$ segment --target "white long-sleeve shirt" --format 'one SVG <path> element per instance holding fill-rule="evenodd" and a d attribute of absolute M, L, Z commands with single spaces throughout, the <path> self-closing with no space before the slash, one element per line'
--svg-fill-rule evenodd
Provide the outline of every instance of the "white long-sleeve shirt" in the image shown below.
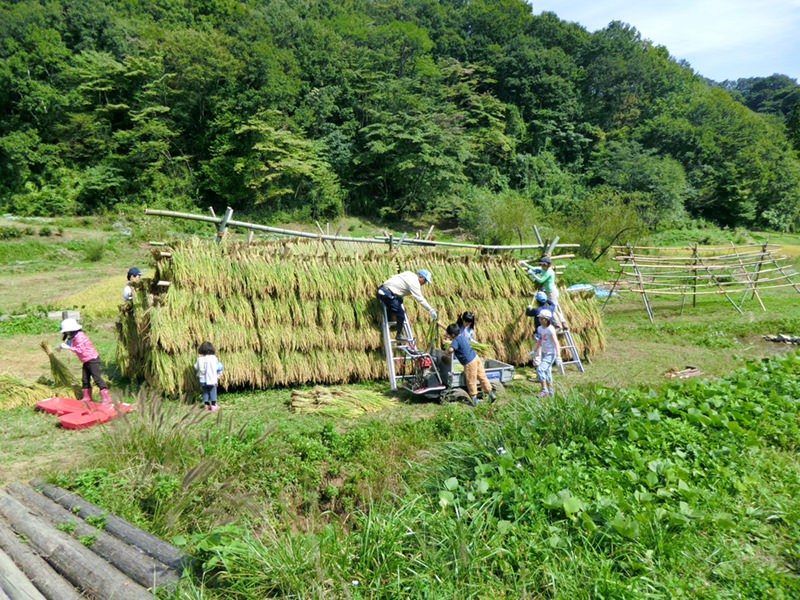
<path fill-rule="evenodd" d="M 194 367 L 200 383 L 206 385 L 217 385 L 219 376 L 218 374 L 220 369 L 218 360 L 216 356 L 212 354 L 199 356 L 194 364 Z"/>
<path fill-rule="evenodd" d="M 388 278 L 382 285 L 390 290 L 396 296 L 403 296 L 410 295 L 424 308 L 429 311 L 433 310 L 424 297 L 421 292 L 421 286 L 418 275 L 411 271 L 406 271 Z"/>

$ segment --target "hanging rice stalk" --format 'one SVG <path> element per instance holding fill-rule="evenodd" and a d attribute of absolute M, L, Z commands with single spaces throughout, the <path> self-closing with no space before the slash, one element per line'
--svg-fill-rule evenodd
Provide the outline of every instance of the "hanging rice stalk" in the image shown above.
<path fill-rule="evenodd" d="M 426 268 L 433 272 L 433 284 L 424 288 L 425 296 L 438 311 L 443 324 L 454 322 L 466 309 L 476 314 L 476 337 L 480 354 L 515 364 L 525 364 L 534 339 L 533 321 L 523 313 L 534 291 L 533 283 L 514 258 L 506 255 L 466 255 L 401 247 L 390 252 L 373 249 L 357 252 L 337 243 L 335 250 L 316 241 L 280 240 L 248 244 L 229 241 L 220 244 L 194 239 L 173 244 L 169 260 L 158 255 L 149 293 L 138 294 L 125 306 L 118 325 L 119 341 L 117 352 L 125 375 L 141 379 L 169 394 L 179 395 L 198 388 L 192 368 L 200 342 L 211 341 L 225 366 L 220 387 L 251 388 L 306 384 L 333 384 L 386 377 L 380 326 L 382 309 L 375 297 L 376 286 L 400 270 Z M 602 350 L 605 343 L 600 315 L 593 299 L 563 294 L 560 300 L 579 352 L 589 356 Z M 429 333 L 430 317 L 410 298 L 404 303 L 418 339 L 435 339 L 435 345 L 444 347 L 447 341 L 438 329 Z M 154 285 L 160 279 L 171 281 L 167 289 Z"/>

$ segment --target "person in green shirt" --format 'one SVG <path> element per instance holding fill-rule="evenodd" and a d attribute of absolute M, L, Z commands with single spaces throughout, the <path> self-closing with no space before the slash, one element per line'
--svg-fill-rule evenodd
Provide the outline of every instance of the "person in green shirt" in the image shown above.
<path fill-rule="evenodd" d="M 528 273 L 545 293 L 547 294 L 547 298 L 554 306 L 558 306 L 559 292 L 555 278 L 555 273 L 552 267 L 551 259 L 547 256 L 542 256 L 538 262 L 538 267 L 529 268 Z"/>

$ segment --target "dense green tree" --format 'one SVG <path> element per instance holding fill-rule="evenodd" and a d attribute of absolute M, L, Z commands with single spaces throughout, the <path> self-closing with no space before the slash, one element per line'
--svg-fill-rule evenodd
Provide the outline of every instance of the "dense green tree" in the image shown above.
<path fill-rule="evenodd" d="M 689 184 L 683 167 L 680 162 L 668 156 L 659 156 L 652 150 L 646 150 L 634 141 L 608 141 L 598 145 L 593 154 L 590 169 L 591 176 L 590 183 L 597 185 L 604 185 L 626 193 L 639 192 L 645 202 L 640 202 L 638 206 L 642 219 L 652 227 L 662 223 L 672 226 L 679 223 L 685 216 L 684 204 L 692 198 L 693 190 Z"/>
<path fill-rule="evenodd" d="M 761 226 L 787 228 L 800 226 L 796 219 L 796 195 L 791 190 L 800 188 L 797 172 L 798 160 L 783 132 L 783 126 L 773 116 L 756 114 L 734 100 L 725 91 L 696 84 L 686 106 L 660 115 L 642 128 L 641 137 L 649 145 L 670 153 L 683 164 L 689 181 L 697 191 L 687 208 L 694 214 L 723 225 Z M 775 209 L 778 202 L 783 206 L 780 220 Z"/>
<path fill-rule="evenodd" d="M 320 144 L 306 138 L 299 132 L 293 130 L 291 122 L 281 112 L 265 110 L 241 123 L 231 121 L 223 123 L 228 134 L 220 137 L 214 148 L 213 157 L 202 166 L 209 188 L 228 201 L 231 207 L 265 212 L 293 218 L 317 218 L 338 216 L 342 209 L 342 195 L 337 178 L 324 158 Z"/>
<path fill-rule="evenodd" d="M 662 46 L 653 46 L 651 42 L 642 39 L 638 31 L 629 25 L 615 21 L 592 37 L 584 52 L 585 75 L 582 80 L 587 110 L 590 120 L 607 131 L 634 127 L 643 119 L 647 119 L 658 111 L 662 104 L 671 102 L 685 92 L 692 77 L 691 70 L 670 59 L 667 49 Z"/>
<path fill-rule="evenodd" d="M 778 115 L 785 118 L 791 114 L 800 99 L 800 84 L 786 75 L 774 74 L 768 77 L 740 78 L 734 82 L 726 81 L 721 84 L 722 87 L 729 90 L 734 98 L 740 101 L 753 111 Z"/>
<path fill-rule="evenodd" d="M 642 203 L 647 204 L 647 199 L 639 192 L 624 192 L 604 186 L 599 186 L 592 189 L 588 196 L 565 211 L 557 213 L 556 225 L 571 241 L 581 244 L 576 251 L 579 256 L 596 260 L 605 254 L 611 245 L 646 234 L 649 226 L 642 218 L 640 207 Z"/>
<path fill-rule="evenodd" d="M 42 214 L 94 212 L 133 202 L 184 207 L 229 205 L 267 218 L 333 215 L 343 210 L 396 217 L 435 216 L 456 224 L 468 210 L 508 210 L 510 214 L 579 215 L 584 203 L 598 213 L 618 204 L 652 227 L 666 225 L 686 213 L 725 225 L 798 228 L 798 149 L 800 145 L 800 85 L 782 75 L 712 84 L 669 56 L 668 50 L 642 39 L 635 27 L 616 22 L 593 34 L 548 12 L 535 16 L 525 0 L 199 0 L 73 0 L 0 0 L 0 209 Z M 516 236 L 501 225 L 491 239 Z"/>

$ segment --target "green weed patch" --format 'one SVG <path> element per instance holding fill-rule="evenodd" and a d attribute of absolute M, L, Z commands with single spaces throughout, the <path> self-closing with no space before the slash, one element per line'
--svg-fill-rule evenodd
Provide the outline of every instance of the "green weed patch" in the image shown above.
<path fill-rule="evenodd" d="M 293 536 L 276 529 L 254 536 L 242 528 L 226 529 L 184 540 L 205 560 L 206 575 L 220 573 L 224 586 L 207 588 L 203 597 L 408 598 L 448 597 L 648 598 L 797 597 L 798 516 L 800 484 L 796 451 L 800 438 L 800 356 L 796 353 L 753 363 L 724 379 L 676 383 L 659 391 L 598 389 L 582 394 L 569 394 L 543 402 L 525 393 L 467 437 L 465 428 L 455 431 L 461 442 L 440 447 L 443 454 L 427 484 L 391 504 L 380 503 L 353 514 L 345 529 L 331 525 L 310 533 Z"/>
<path fill-rule="evenodd" d="M 11 318 L 0 320 L 0 338 L 9 337 L 17 335 L 30 335 L 49 334 L 53 332 L 55 325 L 54 321 L 45 317 L 34 315 L 28 315 L 23 317 Z"/>

